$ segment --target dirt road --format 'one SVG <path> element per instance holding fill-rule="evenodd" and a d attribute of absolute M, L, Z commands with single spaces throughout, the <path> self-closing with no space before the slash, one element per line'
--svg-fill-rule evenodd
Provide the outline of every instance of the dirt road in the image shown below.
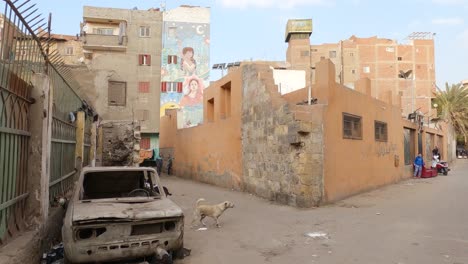
<path fill-rule="evenodd" d="M 468 160 L 459 160 L 458 166 L 447 175 L 429 179 L 413 179 L 347 199 L 334 205 L 313 209 L 303 210 L 271 203 L 246 193 L 241 193 L 181 179 L 173 177 L 163 176 L 163 182 L 173 193 L 172 199 L 182 207 L 186 215 L 185 245 L 193 250 L 191 256 L 175 262 L 181 264 L 298 263 L 391 263 L 399 264 L 420 263 L 437 263 L 468 264 Z M 209 230 L 203 231 L 189 228 L 195 201 L 201 197 L 211 202 L 219 202 L 229 200 L 235 203 L 236 207 L 227 211 L 220 219 L 221 228 L 216 228 L 213 221 L 207 220 Z M 316 238 L 309 237 L 304 234 L 316 232 Z"/>

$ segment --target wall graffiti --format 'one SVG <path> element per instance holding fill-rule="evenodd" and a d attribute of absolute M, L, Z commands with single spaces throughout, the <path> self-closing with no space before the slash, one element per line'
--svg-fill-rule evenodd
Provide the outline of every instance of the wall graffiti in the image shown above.
<path fill-rule="evenodd" d="M 375 148 L 375 153 L 376 153 L 378 157 L 380 157 L 392 154 L 396 154 L 397 148 L 396 144 L 392 143 L 380 143 L 382 144 L 377 144 Z"/>
<path fill-rule="evenodd" d="M 177 117 L 178 119 L 178 128 L 183 128 L 195 126 L 203 123 L 203 91 L 209 84 L 209 75 L 210 25 L 207 23 L 193 23 L 165 21 L 163 31 L 163 43 L 161 73 L 161 116 L 165 114 L 165 109 L 178 109 Z"/>

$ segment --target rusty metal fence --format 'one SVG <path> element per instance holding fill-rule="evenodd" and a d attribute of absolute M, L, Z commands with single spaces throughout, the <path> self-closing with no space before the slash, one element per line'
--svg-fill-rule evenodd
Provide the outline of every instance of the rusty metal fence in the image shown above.
<path fill-rule="evenodd" d="M 75 165 L 76 131 L 76 127 L 73 121 L 74 115 L 74 111 L 82 107 L 82 102 L 80 98 L 74 91 L 67 82 L 55 68 L 49 67 L 48 73 L 53 89 L 53 114 L 52 127 L 51 164 L 49 186 L 49 200 L 53 201 L 55 197 L 63 195 L 73 187 L 76 172 Z"/>
<path fill-rule="evenodd" d="M 51 17 L 47 20 L 36 13 L 38 9 L 28 0 L 2 0 L 0 4 L 0 30 L 0 246 L 24 227 L 24 215 L 26 198 L 30 195 L 27 188 L 28 174 L 28 154 L 31 137 L 29 124 L 30 106 L 34 100 L 30 98 L 33 74 L 38 73 L 48 74 L 53 92 L 53 108 L 50 186 L 50 200 L 60 193 L 64 193 L 72 187 L 75 173 L 75 159 L 76 129 L 71 116 L 82 108 L 83 102 L 74 91 L 77 85 L 57 51 L 49 52 L 50 32 L 50 25 Z"/>

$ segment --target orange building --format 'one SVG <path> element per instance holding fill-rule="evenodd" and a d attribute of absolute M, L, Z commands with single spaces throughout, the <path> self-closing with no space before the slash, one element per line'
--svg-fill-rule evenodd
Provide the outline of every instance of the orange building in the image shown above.
<path fill-rule="evenodd" d="M 427 164 L 430 154 L 425 150 L 430 150 L 436 145 L 442 148 L 443 157 L 447 157 L 447 140 L 443 132 L 401 118 L 400 96 L 389 91 L 379 99 L 372 97 L 371 81 L 367 78 L 357 80 L 354 90 L 335 82 L 335 67 L 330 60 L 321 60 L 316 67 L 316 73 L 312 90 L 312 97 L 317 99 L 314 104 L 307 105 L 308 89 L 304 88 L 281 95 L 274 79 L 275 64 L 255 63 L 245 63 L 208 87 L 204 95 L 204 115 L 206 122 L 200 126 L 184 129 L 177 129 L 177 116 L 175 110 L 168 110 L 161 120 L 161 152 L 166 158 L 169 154 L 174 157 L 173 167 L 176 175 L 220 186 L 246 191 L 277 202 L 302 207 L 310 207 L 335 201 L 357 193 L 395 182 L 411 176 L 413 159 L 418 151 L 422 151 Z"/>
<path fill-rule="evenodd" d="M 433 62 L 433 40 L 414 39 L 411 45 L 398 45 L 393 41 L 374 38 L 360 39 L 353 37 L 348 41 L 320 46 L 311 46 L 309 38 L 312 32 L 312 20 L 289 20 L 286 29 L 286 40 L 289 44 L 287 52 L 287 63 L 257 62 L 242 63 L 240 67 L 232 70 L 223 78 L 211 84 L 204 92 L 204 123 L 195 127 L 177 130 L 177 110 L 168 110 L 161 120 L 161 152 L 164 157 L 174 157 L 173 167 L 176 175 L 220 186 L 246 191 L 277 202 L 300 207 L 311 207 L 339 200 L 351 195 L 411 177 L 413 160 L 420 152 L 428 165 L 432 159 L 431 150 L 438 145 L 444 159 L 450 160 L 454 139 L 442 130 L 440 125 L 426 126 L 422 114 L 431 110 L 430 101 L 433 92 L 432 83 L 434 79 Z M 408 93 L 412 88 L 416 88 L 415 109 L 407 109 Z M 408 120 L 406 113 L 413 112 L 420 107 L 413 119 Z"/>

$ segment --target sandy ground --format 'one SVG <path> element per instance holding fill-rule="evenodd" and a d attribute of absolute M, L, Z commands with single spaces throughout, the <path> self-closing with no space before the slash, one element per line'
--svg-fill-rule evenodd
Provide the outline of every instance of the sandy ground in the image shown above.
<path fill-rule="evenodd" d="M 192 249 L 192 255 L 182 260 L 177 260 L 178 264 L 283 263 L 391 263 L 399 264 L 418 263 L 437 263 L 468 264 L 468 160 L 459 160 L 458 165 L 447 175 L 429 179 L 412 179 L 380 189 L 353 197 L 333 205 L 314 209 L 300 209 L 274 204 L 251 195 L 198 183 L 170 176 L 162 176 L 163 182 L 173 194 L 172 199 L 182 207 L 186 215 L 185 246 Z M 234 202 L 236 207 L 227 211 L 220 219 L 221 228 L 216 228 L 213 221 L 207 220 L 209 230 L 203 231 L 190 228 L 194 204 L 200 196 L 213 203 L 228 200 Z M 312 232 L 322 232 L 322 236 L 314 238 L 304 235 Z"/>

